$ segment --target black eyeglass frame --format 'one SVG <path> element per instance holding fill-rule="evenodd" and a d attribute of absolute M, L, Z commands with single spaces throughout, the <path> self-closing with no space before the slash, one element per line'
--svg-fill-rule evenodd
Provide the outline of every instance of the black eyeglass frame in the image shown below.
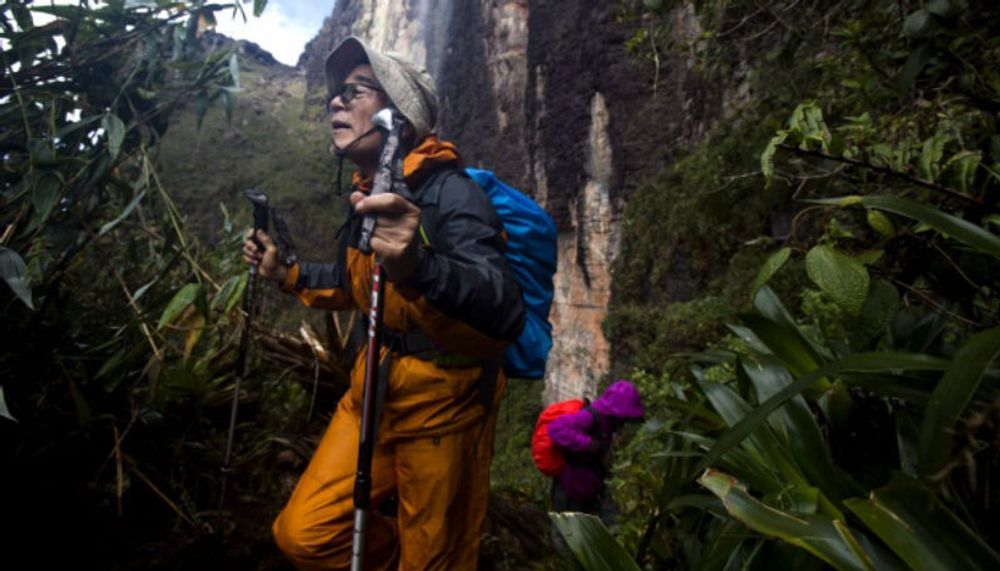
<path fill-rule="evenodd" d="M 331 94 L 328 101 L 332 103 L 333 99 L 339 96 L 343 104 L 348 105 L 354 98 L 363 93 L 357 89 L 361 87 L 372 91 L 385 93 L 382 88 L 366 82 L 344 82 L 339 86 L 339 90 Z"/>

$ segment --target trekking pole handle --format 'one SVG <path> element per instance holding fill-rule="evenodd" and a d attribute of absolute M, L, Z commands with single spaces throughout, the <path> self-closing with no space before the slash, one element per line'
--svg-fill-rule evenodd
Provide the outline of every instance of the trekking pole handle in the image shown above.
<path fill-rule="evenodd" d="M 265 249 L 263 245 L 257 237 L 256 232 L 259 230 L 268 231 L 269 211 L 269 200 L 266 194 L 255 189 L 244 189 L 243 195 L 253 204 L 253 230 L 252 239 L 259 251 L 263 252 Z"/>
<path fill-rule="evenodd" d="M 382 134 L 383 142 L 380 153 L 378 165 L 374 178 L 371 196 L 392 192 L 396 187 L 394 179 L 399 161 L 398 154 L 401 148 L 400 141 L 401 134 L 405 119 L 401 114 L 391 108 L 385 108 L 372 115 L 372 122 L 375 128 Z M 373 214 L 366 214 L 363 220 L 358 246 L 359 251 L 366 255 L 372 252 L 370 242 L 375 228 L 377 216 Z"/>

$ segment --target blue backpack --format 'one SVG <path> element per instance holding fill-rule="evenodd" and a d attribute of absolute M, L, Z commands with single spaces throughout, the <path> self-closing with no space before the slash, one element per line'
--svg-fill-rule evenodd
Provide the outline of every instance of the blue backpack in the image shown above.
<path fill-rule="evenodd" d="M 546 360 L 552 344 L 552 326 L 548 319 L 554 289 L 553 276 L 557 267 L 557 239 L 556 226 L 544 209 L 526 195 L 502 182 L 490 171 L 467 168 L 466 173 L 485 191 L 498 214 L 507 235 L 506 257 L 510 269 L 521 289 L 526 313 L 524 329 L 518 340 L 507 348 L 503 355 L 502 364 L 509 377 L 536 379 L 544 377 Z"/>

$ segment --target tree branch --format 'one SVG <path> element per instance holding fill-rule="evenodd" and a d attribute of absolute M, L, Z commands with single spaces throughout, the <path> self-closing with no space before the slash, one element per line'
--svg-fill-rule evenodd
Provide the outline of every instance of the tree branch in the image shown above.
<path fill-rule="evenodd" d="M 869 169 L 915 185 L 948 195 L 955 198 L 981 206 L 982 202 L 979 198 L 953 190 L 947 187 L 906 174 L 886 167 L 882 167 L 858 160 L 830 155 L 819 151 L 805 150 L 789 145 L 781 144 L 780 148 L 790 151 L 798 155 L 815 157 L 844 163 L 863 168 Z"/>

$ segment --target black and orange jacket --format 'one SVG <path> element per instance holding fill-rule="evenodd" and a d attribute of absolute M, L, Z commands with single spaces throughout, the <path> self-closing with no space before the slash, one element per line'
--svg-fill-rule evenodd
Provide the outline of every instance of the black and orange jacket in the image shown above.
<path fill-rule="evenodd" d="M 476 404 L 476 385 L 483 360 L 497 359 L 506 345 L 518 338 L 524 323 L 524 310 L 519 287 L 506 266 L 501 222 L 484 191 L 463 174 L 457 149 L 451 144 L 429 136 L 404 159 L 404 176 L 415 203 L 421 210 L 421 227 L 431 239 L 419 249 L 417 269 L 403 284 L 386 283 L 383 326 L 396 333 L 423 332 L 444 357 L 457 357 L 468 366 L 445 366 L 413 355 L 396 358 L 390 373 L 380 438 L 448 433 L 462 429 L 482 419 L 483 407 Z M 309 306 L 330 310 L 369 309 L 374 254 L 364 255 L 356 248 L 362 219 L 352 215 L 340 235 L 334 263 L 292 265 L 282 287 Z M 360 350 L 354 365 L 350 395 L 356 406 L 360 407 L 365 351 Z M 370 191 L 370 181 L 354 179 L 355 190 Z"/>

